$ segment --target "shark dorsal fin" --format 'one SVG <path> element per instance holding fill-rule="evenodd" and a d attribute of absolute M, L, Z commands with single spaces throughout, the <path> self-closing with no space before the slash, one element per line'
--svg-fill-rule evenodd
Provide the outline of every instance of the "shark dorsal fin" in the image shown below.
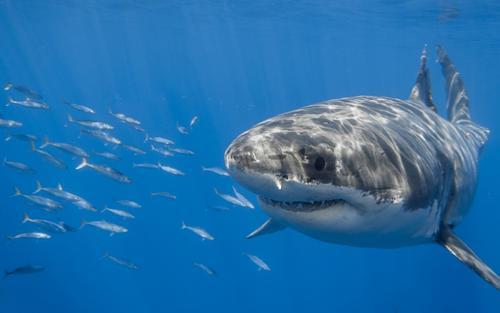
<path fill-rule="evenodd" d="M 417 78 L 414 86 L 410 94 L 410 99 L 421 102 L 435 112 L 437 112 L 436 106 L 434 104 L 432 98 L 431 86 L 430 77 L 428 70 L 426 66 L 427 58 L 426 45 L 422 52 L 421 58 L 421 62 L 419 70 L 417 74 Z"/>

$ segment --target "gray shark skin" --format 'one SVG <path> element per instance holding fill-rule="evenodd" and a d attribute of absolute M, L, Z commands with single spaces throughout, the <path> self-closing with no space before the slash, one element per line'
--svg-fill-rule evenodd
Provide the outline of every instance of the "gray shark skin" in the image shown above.
<path fill-rule="evenodd" d="M 288 227 L 320 240 L 340 244 L 363 247 L 392 248 L 428 243 L 439 243 L 496 288 L 500 288 L 500 278 L 485 264 L 452 232 L 469 210 L 476 189 L 478 157 L 490 131 L 470 121 L 469 101 L 462 79 L 444 50 L 438 46 L 438 58 L 446 81 L 448 120 L 439 116 L 432 99 L 429 75 L 426 66 L 427 57 L 424 49 L 416 82 L 407 100 L 386 97 L 360 96 L 329 100 L 276 116 L 262 122 L 237 137 L 228 147 L 225 153 L 225 165 L 231 176 L 258 196 L 261 208 L 271 218 L 246 237 L 250 238 L 272 233 Z"/>

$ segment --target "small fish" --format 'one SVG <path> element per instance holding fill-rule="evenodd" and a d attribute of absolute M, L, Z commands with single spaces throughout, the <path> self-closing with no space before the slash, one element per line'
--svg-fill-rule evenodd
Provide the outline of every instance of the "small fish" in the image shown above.
<path fill-rule="evenodd" d="M 246 207 L 246 205 L 239 199 L 238 198 L 228 194 L 224 194 L 219 192 L 215 187 L 214 189 L 215 193 L 220 197 L 226 201 L 234 205 L 240 206 L 242 207 Z"/>
<path fill-rule="evenodd" d="M 15 128 L 22 127 L 24 123 L 16 121 L 12 120 L 8 120 L 0 118 L 0 127 L 7 128 Z"/>
<path fill-rule="evenodd" d="M 218 206 L 210 206 L 211 209 L 216 211 L 223 212 L 229 211 L 231 210 L 227 207 L 223 206 L 220 206 L 216 205 Z"/>
<path fill-rule="evenodd" d="M 162 147 L 157 147 L 153 145 L 151 145 L 151 150 L 160 154 L 166 157 L 170 157 L 175 155 L 170 151 L 166 149 L 160 148 Z"/>
<path fill-rule="evenodd" d="M 188 135 L 189 133 L 188 129 L 185 127 L 181 125 L 180 126 L 178 122 L 176 127 L 178 131 L 178 132 L 184 135 Z"/>
<path fill-rule="evenodd" d="M 200 263 L 193 263 L 193 267 L 194 266 L 198 268 L 199 268 L 205 272 L 209 275 L 211 276 L 215 276 L 217 274 L 215 270 L 214 270 L 208 266 L 204 264 Z"/>
<path fill-rule="evenodd" d="M 252 262 L 258 266 L 258 270 L 261 271 L 259 270 L 271 271 L 270 267 L 261 259 L 258 257 L 254 255 L 244 253 Z"/>
<path fill-rule="evenodd" d="M 28 214 L 24 212 L 24 216 L 22 222 L 22 223 L 26 223 L 26 222 L 34 224 L 47 231 L 53 233 L 65 233 L 66 229 L 61 225 L 57 223 L 51 221 L 40 219 L 34 219 L 30 218 Z"/>
<path fill-rule="evenodd" d="M 133 128 L 138 131 L 142 133 L 145 133 L 146 131 L 145 129 L 139 126 L 135 125 L 134 124 Z"/>
<path fill-rule="evenodd" d="M 78 229 L 74 227 L 69 225 L 64 222 L 61 221 L 60 224 L 65 230 L 67 232 L 76 232 Z"/>
<path fill-rule="evenodd" d="M 5 141 L 9 141 L 13 139 L 16 139 L 21 141 L 30 142 L 35 142 L 39 139 L 36 136 L 27 134 L 12 134 L 5 138 Z"/>
<path fill-rule="evenodd" d="M 179 170 L 169 166 L 163 165 L 160 163 L 158 163 L 158 168 L 159 168 L 165 172 L 175 175 L 183 176 L 186 174 Z"/>
<path fill-rule="evenodd" d="M 91 108 L 87 106 L 79 104 L 72 103 L 67 101 L 64 101 L 64 103 L 70 106 L 74 109 L 85 113 L 91 114 L 95 114 L 95 111 Z"/>
<path fill-rule="evenodd" d="M 4 157 L 3 164 L 6 166 L 24 173 L 32 174 L 36 174 L 36 170 L 35 170 L 27 165 L 26 164 L 14 161 L 9 161 L 5 158 Z"/>
<path fill-rule="evenodd" d="M 117 224 L 110 223 L 104 220 L 100 220 L 98 221 L 92 221 L 88 222 L 86 221 L 82 221 L 80 228 L 80 229 L 86 226 L 86 225 L 90 225 L 99 229 L 110 232 L 111 234 L 112 235 L 116 233 L 124 233 L 128 231 L 129 230 Z"/>
<path fill-rule="evenodd" d="M 105 131 L 96 129 L 85 129 L 85 128 L 80 130 L 80 132 L 98 139 L 106 143 L 117 145 L 121 145 L 121 140 L 113 136 Z"/>
<path fill-rule="evenodd" d="M 175 144 L 175 142 L 169 139 L 162 137 L 154 136 L 156 137 L 150 137 L 147 133 L 145 139 L 144 143 L 145 142 L 149 142 L 147 141 L 158 143 L 156 144 L 171 145 Z"/>
<path fill-rule="evenodd" d="M 120 121 L 128 124 L 132 126 L 137 126 L 141 125 L 141 122 L 137 120 L 122 113 L 113 113 L 110 108 L 108 111 L 110 115 L 111 115 Z"/>
<path fill-rule="evenodd" d="M 42 99 L 41 95 L 36 92 L 25 86 L 19 85 L 15 85 L 12 83 L 9 82 L 4 85 L 4 89 L 5 91 L 9 91 L 13 89 L 29 98 Z"/>
<path fill-rule="evenodd" d="M 50 142 L 47 136 L 45 136 L 44 139 L 44 143 L 39 147 L 42 149 L 46 148 L 47 146 L 51 146 L 60 150 L 67 153 L 83 158 L 88 158 L 89 156 L 87 152 L 86 152 L 82 149 L 76 146 L 67 143 L 55 142 Z"/>
<path fill-rule="evenodd" d="M 146 168 L 157 169 L 158 167 L 158 165 L 157 164 L 147 163 L 133 163 L 133 167 L 136 168 Z"/>
<path fill-rule="evenodd" d="M 57 184 L 57 188 L 53 188 L 43 187 L 40 181 L 36 180 L 36 188 L 33 194 L 36 194 L 42 191 L 50 194 L 63 200 L 71 202 L 76 202 L 81 201 L 84 199 L 79 196 L 64 190 L 61 184 Z"/>
<path fill-rule="evenodd" d="M 106 252 L 103 257 L 104 258 L 109 260 L 119 265 L 129 268 L 129 269 L 138 270 L 139 268 L 137 265 L 127 260 L 110 255 L 108 252 Z"/>
<path fill-rule="evenodd" d="M 202 238 L 202 240 L 213 240 L 216 239 L 205 230 L 199 227 L 195 227 L 186 225 L 184 222 L 182 222 L 181 229 L 186 229 L 191 231 Z"/>
<path fill-rule="evenodd" d="M 151 196 L 159 196 L 169 199 L 175 200 L 176 198 L 176 196 L 167 192 L 153 192 L 152 191 Z"/>
<path fill-rule="evenodd" d="M 179 148 L 171 148 L 170 151 L 178 154 L 190 155 L 194 155 L 195 153 L 193 151 L 185 149 Z"/>
<path fill-rule="evenodd" d="M 23 100 L 14 100 L 13 98 L 9 97 L 6 106 L 14 105 L 18 105 L 23 107 L 35 109 L 42 109 L 46 110 L 50 108 L 49 105 L 39 100 L 34 99 L 30 98 L 26 98 Z"/>
<path fill-rule="evenodd" d="M 39 232 L 32 232 L 28 233 L 23 233 L 12 236 L 6 236 L 6 238 L 10 240 L 23 239 L 29 238 L 40 239 L 50 239 L 51 237 L 50 235 L 45 233 Z"/>
<path fill-rule="evenodd" d="M 139 155 L 143 155 L 147 153 L 143 150 L 137 147 L 130 145 L 123 144 L 120 146 L 128 150 L 133 152 L 134 154 Z"/>
<path fill-rule="evenodd" d="M 38 205 L 44 207 L 54 209 L 58 209 L 62 208 L 62 205 L 58 202 L 54 200 L 47 198 L 35 195 L 27 195 L 22 193 L 18 187 L 15 187 L 15 192 L 14 197 L 19 196 L 21 196 Z"/>
<path fill-rule="evenodd" d="M 91 203 L 84 199 L 81 199 L 81 200 L 73 202 L 72 203 L 79 208 L 90 211 L 95 212 L 97 212 L 97 210 Z"/>
<path fill-rule="evenodd" d="M 41 156 L 55 166 L 62 169 L 66 169 L 67 168 L 66 164 L 62 161 L 58 159 L 54 156 L 48 152 L 43 150 L 39 149 L 36 148 L 34 142 L 31 142 L 31 148 L 33 152 L 35 152 Z"/>
<path fill-rule="evenodd" d="M 191 120 L 189 125 L 190 129 L 192 129 L 194 125 L 198 122 L 199 119 L 198 116 L 193 116 L 193 118 Z"/>
<path fill-rule="evenodd" d="M 133 219 L 136 217 L 130 213 L 123 210 L 108 208 L 109 207 L 105 207 L 101 212 L 101 213 L 107 211 L 121 217 L 129 219 Z"/>
<path fill-rule="evenodd" d="M 134 201 L 128 200 L 119 200 L 115 202 L 121 205 L 136 209 L 142 208 L 142 205 Z"/>
<path fill-rule="evenodd" d="M 76 167 L 76 171 L 86 167 L 89 167 L 97 172 L 98 172 L 116 181 L 123 183 L 130 183 L 132 182 L 129 178 L 119 171 L 108 166 L 89 163 L 86 158 L 83 158 L 81 163 Z"/>
<path fill-rule="evenodd" d="M 234 193 L 236 197 L 244 206 L 248 208 L 253 209 L 255 208 L 253 204 L 246 198 L 240 193 L 238 192 L 234 186 L 232 188 Z"/>
<path fill-rule="evenodd" d="M 207 172 L 211 172 L 221 176 L 229 176 L 229 173 L 225 170 L 221 168 L 217 167 L 203 167 L 202 165 L 202 170 Z"/>
<path fill-rule="evenodd" d="M 84 127 L 89 128 L 100 130 L 113 130 L 114 128 L 113 126 L 104 122 L 99 121 L 87 120 L 77 120 L 73 119 L 71 115 L 68 115 L 68 122 L 77 124 Z"/>
<path fill-rule="evenodd" d="M 45 270 L 44 268 L 40 266 L 29 265 L 25 265 L 14 269 L 10 271 L 8 270 L 4 270 L 4 278 L 6 278 L 13 275 L 28 274 L 37 273 L 41 272 Z"/>
<path fill-rule="evenodd" d="M 111 160 L 120 160 L 121 158 L 117 155 L 110 152 L 99 152 L 93 151 L 93 155 L 94 154 L 103 158 L 105 158 Z"/>

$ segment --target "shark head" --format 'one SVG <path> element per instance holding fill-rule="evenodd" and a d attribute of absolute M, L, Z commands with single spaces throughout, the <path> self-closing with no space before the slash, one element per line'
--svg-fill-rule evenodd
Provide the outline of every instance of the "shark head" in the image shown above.
<path fill-rule="evenodd" d="M 261 208 L 273 218 L 304 233 L 326 241 L 345 242 L 356 245 L 369 245 L 373 241 L 380 241 L 379 235 L 392 226 L 396 233 L 400 228 L 413 233 L 422 231 L 418 223 L 408 229 L 404 216 L 399 219 L 400 224 L 390 226 L 392 216 L 430 207 L 435 194 L 433 179 L 425 169 L 425 159 L 410 159 L 411 151 L 403 151 L 409 147 L 397 145 L 398 131 L 388 117 L 379 116 L 375 119 L 374 109 L 382 112 L 396 100 L 385 98 L 356 97 L 310 106 L 272 118 L 243 133 L 232 142 L 225 152 L 225 163 L 229 173 L 242 185 L 258 195 Z M 379 126 L 386 121 L 388 125 L 386 130 Z M 387 116 L 396 114 L 388 108 Z"/>

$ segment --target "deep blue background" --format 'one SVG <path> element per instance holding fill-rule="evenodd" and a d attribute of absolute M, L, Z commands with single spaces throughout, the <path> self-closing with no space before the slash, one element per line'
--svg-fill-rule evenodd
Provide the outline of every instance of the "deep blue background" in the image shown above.
<path fill-rule="evenodd" d="M 90 170 L 74 171 L 77 160 L 52 150 L 72 167 L 66 171 L 57 170 L 31 152 L 27 143 L 0 141 L 0 156 L 30 164 L 38 170 L 37 178 L 51 188 L 61 181 L 66 189 L 83 196 L 100 208 L 124 197 L 141 202 L 144 208 L 133 211 L 138 218 L 131 222 L 78 210 L 69 205 L 54 217 L 32 207 L 22 198 L 9 198 L 15 185 L 30 193 L 35 187 L 35 178 L 0 166 L 0 235 L 6 235 L 35 229 L 20 223 L 24 211 L 35 217 L 61 218 L 76 226 L 83 219 L 105 218 L 128 226 L 129 233 L 112 236 L 90 227 L 46 241 L 0 241 L 0 268 L 11 269 L 27 263 L 43 265 L 47 270 L 40 274 L 11 277 L 0 282 L 0 312 L 441 312 L 500 312 L 500 294 L 436 244 L 392 250 L 363 249 L 333 245 L 316 241 L 290 230 L 246 242 L 243 236 L 265 220 L 263 212 L 236 208 L 224 213 L 207 210 L 210 204 L 222 204 L 213 191 L 214 186 L 229 193 L 232 180 L 201 172 L 200 166 L 223 166 L 223 150 L 237 134 L 267 117 L 318 101 L 352 95 L 382 95 L 406 98 L 415 80 L 421 48 L 429 43 L 430 61 L 435 60 L 434 45 L 443 43 L 466 81 L 474 121 L 491 129 L 491 136 L 481 158 L 479 184 L 474 206 L 456 232 L 492 267 L 500 272 L 500 209 L 497 186 L 500 173 L 500 6 L 494 1 L 189 1 L 92 1 L 0 1 L 0 82 L 12 81 L 40 91 L 53 109 L 45 112 L 2 106 L 0 112 L 7 118 L 22 120 L 25 124 L 21 131 L 77 144 L 88 150 L 106 150 L 97 140 L 79 135 L 77 126 L 64 127 L 70 108 L 62 103 L 63 99 L 91 105 L 98 111 L 96 118 L 116 124 L 116 134 L 126 142 L 147 148 L 141 134 L 117 122 L 106 113 L 109 107 L 138 118 L 151 135 L 163 135 L 196 152 L 195 157 L 181 156 L 163 161 L 187 172 L 184 178 L 147 170 L 133 169 L 131 163 L 161 159 L 153 153 L 137 157 L 124 150 L 115 150 L 124 158 L 120 163 L 93 158 L 94 162 L 107 163 L 123 171 L 135 181 L 132 185 L 121 185 Z M 438 65 L 429 61 L 436 101 L 444 112 L 443 82 Z M 205 227 L 217 240 L 205 242 L 188 232 L 180 230 L 181 221 Z M 132 260 L 142 267 L 137 272 L 100 259 L 105 251 Z M 257 254 L 270 264 L 273 272 L 258 272 L 242 252 Z M 187 124 L 194 114 L 201 118 L 190 136 L 181 136 L 175 129 L 176 123 Z M 192 266 L 192 262 L 203 262 L 218 270 L 218 277 L 210 277 Z M 150 191 L 168 191 L 179 196 L 176 201 L 148 197 Z M 0 130 L 2 138 L 16 131 Z M 0 101 L 5 104 L 8 94 L 1 92 Z"/>

